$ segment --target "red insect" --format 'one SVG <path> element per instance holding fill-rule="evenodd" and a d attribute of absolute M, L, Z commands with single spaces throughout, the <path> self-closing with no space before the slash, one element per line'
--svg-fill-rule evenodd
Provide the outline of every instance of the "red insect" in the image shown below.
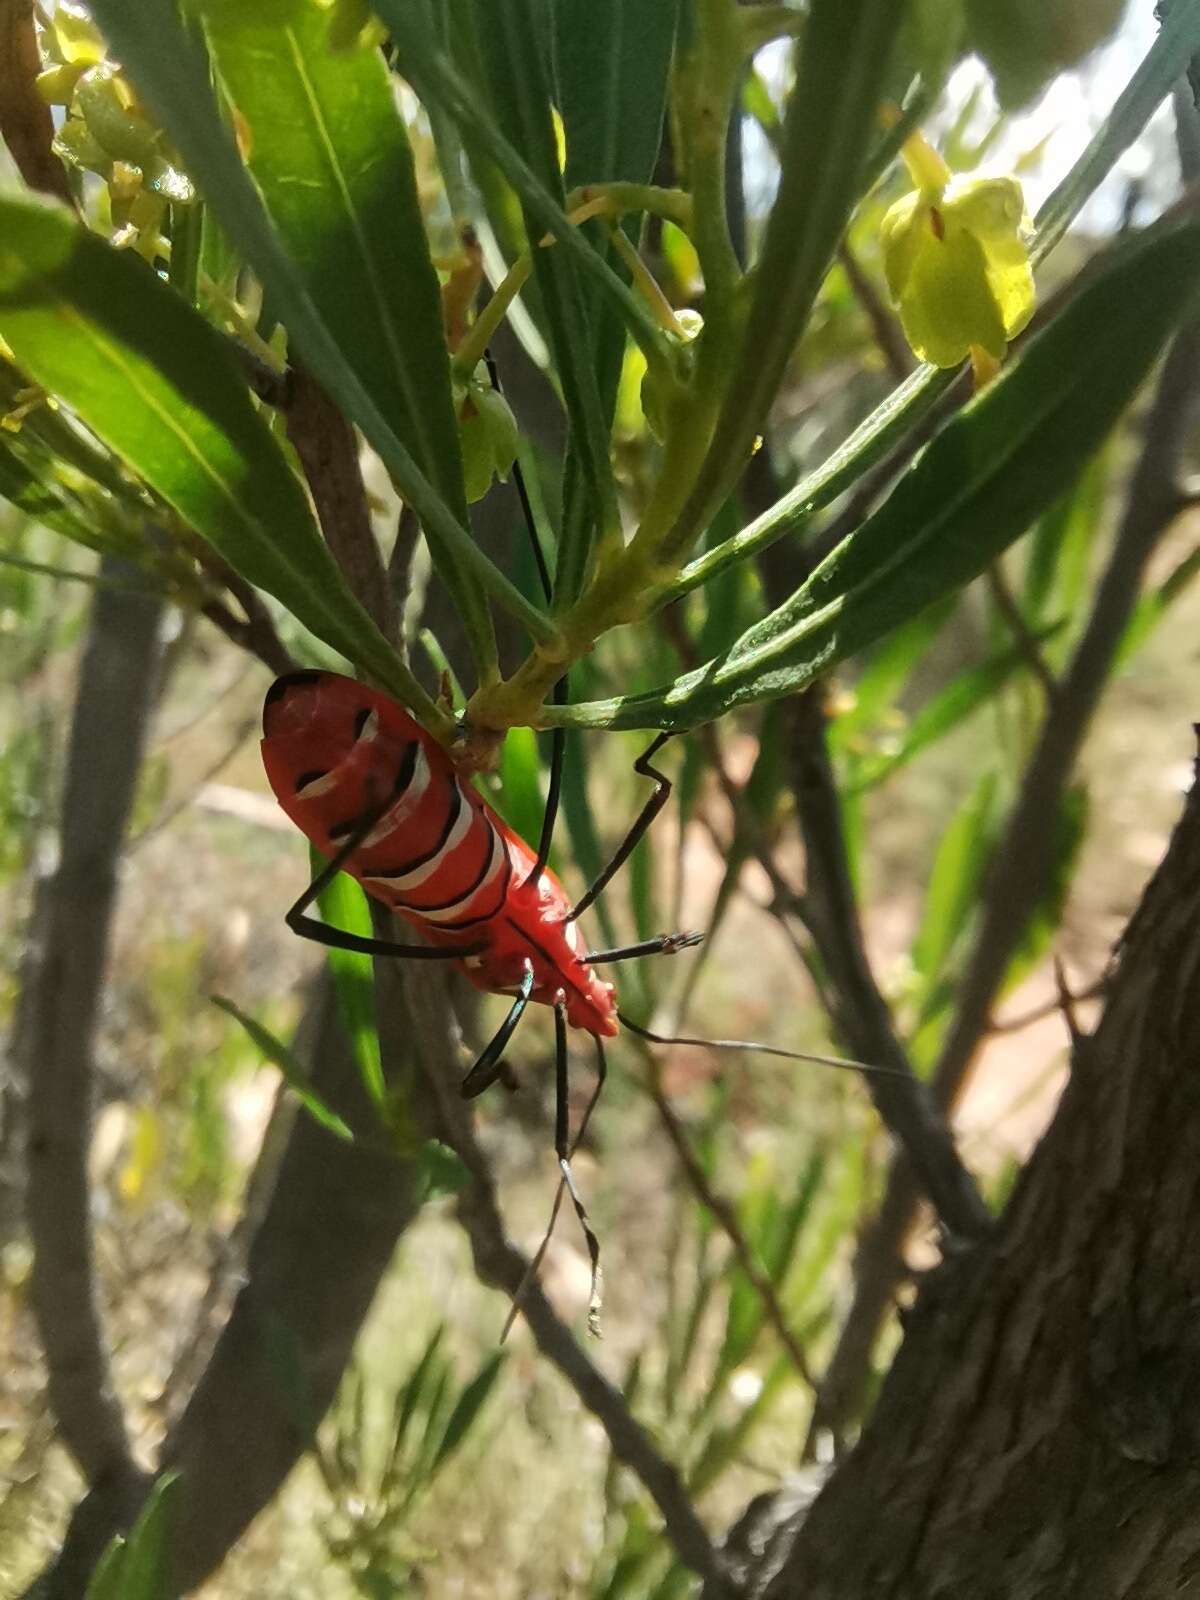
<path fill-rule="evenodd" d="M 547 866 L 535 874 L 536 854 L 457 773 L 446 751 L 391 698 L 352 679 L 329 672 L 299 672 L 276 680 L 264 703 L 262 755 L 268 778 L 283 810 L 325 856 L 333 858 L 368 817 L 377 818 L 342 865 L 375 898 L 416 927 L 481 990 L 518 996 L 532 971 L 528 1000 L 552 1006 L 561 994 L 570 1024 L 601 1039 L 618 1033 L 612 984 L 601 981 L 587 960 L 564 887 Z"/>

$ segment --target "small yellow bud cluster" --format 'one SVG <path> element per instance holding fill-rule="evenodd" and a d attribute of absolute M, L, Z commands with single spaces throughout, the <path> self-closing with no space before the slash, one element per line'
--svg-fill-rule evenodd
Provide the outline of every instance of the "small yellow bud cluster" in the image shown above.
<path fill-rule="evenodd" d="M 67 107 L 67 116 L 56 136 L 56 149 L 70 165 L 100 177 L 107 187 L 115 244 L 133 247 L 151 263 L 169 248 L 162 236 L 162 224 L 168 204 L 192 204 L 197 195 L 163 136 L 146 115 L 119 67 L 106 58 L 106 46 L 86 9 L 75 0 L 60 0 L 42 35 L 42 46 L 49 63 L 36 82 L 46 102 Z"/>

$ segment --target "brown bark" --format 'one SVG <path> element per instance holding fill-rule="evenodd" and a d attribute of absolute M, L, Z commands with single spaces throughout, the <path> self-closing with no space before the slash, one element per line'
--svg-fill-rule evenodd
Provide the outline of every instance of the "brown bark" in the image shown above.
<path fill-rule="evenodd" d="M 96 1291 L 87 1164 L 92 1125 L 95 1050 L 118 884 L 118 863 L 148 729 L 160 656 L 161 602 L 119 586 L 97 588 L 81 667 L 68 751 L 57 868 L 37 893 L 38 924 L 33 928 L 21 1006 L 20 1069 L 27 1099 L 26 1212 L 33 1247 L 32 1302 L 46 1358 L 49 1397 L 62 1438 L 94 1492 L 122 1513 L 137 1501 L 143 1483 L 133 1460 Z M 128 580 L 127 564 L 110 555 L 100 566 L 104 578 Z"/>
<path fill-rule="evenodd" d="M 1189 1592 L 1200 1576 L 1200 1166 L 1200 793 L 1194 788 L 1170 849 L 1119 949 L 1109 1004 L 1096 1034 L 1077 1041 L 1068 1088 L 993 1237 L 926 1279 L 872 1421 L 811 1508 L 776 1528 L 775 1549 L 791 1547 L 772 1577 L 759 1558 L 742 1591 L 771 1600 L 927 1600 L 950 1595 L 994 1600 L 1154 1600 Z"/>
<path fill-rule="evenodd" d="M 53 195 L 69 204 L 74 204 L 63 164 L 53 152 L 54 125 L 49 106 L 40 97 L 34 83 L 41 67 L 35 28 L 33 0 L 0 0 L 0 137 L 8 147 L 18 171 L 31 189 Z"/>

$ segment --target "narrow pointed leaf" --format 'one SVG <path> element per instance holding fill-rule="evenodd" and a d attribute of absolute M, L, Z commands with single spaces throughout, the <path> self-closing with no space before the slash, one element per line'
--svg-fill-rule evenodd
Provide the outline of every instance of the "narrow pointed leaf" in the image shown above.
<path fill-rule="evenodd" d="M 465 525 L 467 513 L 437 275 L 430 259 L 409 141 L 381 53 L 371 48 L 330 49 L 331 12 L 313 0 L 268 0 L 249 6 L 242 0 L 205 0 L 199 8 L 215 67 L 236 118 L 249 169 L 277 234 L 295 264 L 317 311 L 374 403 L 457 519 Z M 480 593 L 447 549 L 439 564 L 456 564 L 454 590 L 459 601 L 470 605 L 467 623 L 490 652 L 491 624 Z"/>
<path fill-rule="evenodd" d="M 569 424 L 568 457 L 580 477 L 585 503 L 564 519 L 555 574 L 555 604 L 570 604 L 582 587 L 592 541 L 599 529 L 617 527 L 615 492 L 608 452 L 608 423 L 601 400 L 579 264 L 573 254 L 554 248 L 533 250 L 533 266 Z M 561 210 L 565 205 L 565 191 L 558 161 L 549 82 L 531 0 L 511 0 L 500 6 L 490 0 L 474 0 L 475 28 L 498 126 L 514 147 L 521 150 L 541 185 Z M 540 235 L 537 217 L 525 206 L 526 233 L 532 241 Z"/>
<path fill-rule="evenodd" d="M 313 1090 L 306 1071 L 293 1053 L 271 1032 L 225 997 L 213 995 L 213 1003 L 239 1023 L 266 1059 L 280 1071 L 288 1085 L 312 1117 L 329 1132 L 345 1141 L 354 1142 L 354 1134 L 346 1122 Z"/>
<path fill-rule="evenodd" d="M 504 1352 L 496 1351 L 487 1358 L 473 1378 L 464 1386 L 447 1421 L 445 1429 L 432 1463 L 431 1477 L 462 1443 L 487 1399 L 498 1378 L 504 1362 Z"/>
<path fill-rule="evenodd" d="M 571 191 L 588 184 L 612 182 L 648 183 L 653 176 L 661 142 L 667 83 L 676 29 L 677 0 L 660 0 L 651 6 L 637 0 L 553 0 L 553 48 L 556 98 L 566 141 L 565 187 Z M 594 279 L 581 283 L 589 346 L 604 427 L 610 430 L 625 347 L 625 322 Z M 577 592 L 587 545 L 575 534 L 588 509 L 581 504 L 583 483 L 577 459 L 568 458 L 564 486 L 566 545 L 559 588 L 563 600 Z M 629 273 L 617 262 L 598 222 L 583 225 L 597 250 L 625 282 Z M 629 239 L 636 244 L 642 218 L 630 216 L 622 224 Z"/>
<path fill-rule="evenodd" d="M 157 1480 L 135 1525 L 127 1536 L 117 1536 L 97 1567 L 86 1593 L 86 1600 L 167 1600 L 172 1592 L 169 1569 L 169 1532 L 178 1474 L 168 1473 Z"/>
<path fill-rule="evenodd" d="M 1027 652 L 1023 646 L 1010 646 L 974 667 L 960 673 L 916 713 L 896 748 L 888 754 L 862 760 L 852 772 L 850 792 L 857 794 L 879 785 L 923 751 L 959 727 L 994 698 L 1000 691 L 1027 663 Z M 1032 636 L 1037 643 L 1045 643 L 1061 630 L 1061 624 L 1040 630 Z"/>
<path fill-rule="evenodd" d="M 220 336 L 131 253 L 117 252 L 56 208 L 25 201 L 0 200 L 0 332 L 29 376 L 62 400 L 243 577 L 282 601 L 312 632 L 412 703 L 412 677 L 353 596 L 313 522 L 304 491 L 257 412 Z"/>
<path fill-rule="evenodd" d="M 329 947 L 326 954 L 335 989 L 338 1010 L 352 1048 L 365 1089 L 376 1106 L 384 1107 L 387 1097 L 376 1018 L 373 958 L 358 952 Z M 373 929 L 366 896 L 357 882 L 344 871 L 319 895 L 320 916 L 328 925 L 364 937 L 372 937 Z M 324 858 L 310 846 L 310 868 L 314 876 L 325 866 Z"/>
<path fill-rule="evenodd" d="M 1108 432 L 1148 371 L 1169 331 L 1192 308 L 1200 281 L 1200 224 L 1160 227 L 1114 251 L 1107 268 L 1096 273 L 1062 314 L 1031 343 L 1020 359 L 945 427 L 901 479 L 886 502 L 827 558 L 794 597 L 742 636 L 732 649 L 656 693 L 546 710 L 544 723 L 615 727 L 689 727 L 741 704 L 794 692 L 979 574 L 1066 488 Z"/>
<path fill-rule="evenodd" d="M 935 857 L 919 927 L 911 951 L 913 964 L 927 995 L 932 991 L 977 901 L 977 894 L 995 833 L 997 781 L 994 773 L 985 774 L 946 827 Z"/>

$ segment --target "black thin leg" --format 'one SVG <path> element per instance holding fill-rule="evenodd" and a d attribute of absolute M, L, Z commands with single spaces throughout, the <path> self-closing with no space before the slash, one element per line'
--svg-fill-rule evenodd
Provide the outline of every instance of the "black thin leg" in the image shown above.
<path fill-rule="evenodd" d="M 587 1246 L 591 1265 L 591 1283 L 588 1315 L 589 1331 L 599 1337 L 600 1283 L 600 1247 L 583 1202 L 576 1188 L 570 1162 L 573 1149 L 569 1135 L 569 1091 L 566 1004 L 560 997 L 555 1006 L 556 1069 L 555 1146 L 563 1181 L 569 1194 Z M 580 1137 L 603 1084 L 601 1076 L 580 1130 Z"/>
<path fill-rule="evenodd" d="M 652 778 L 656 785 L 654 793 L 646 801 L 625 838 L 609 862 L 571 912 L 569 920 L 574 920 L 591 905 L 623 865 L 669 799 L 673 788 L 672 781 L 649 763 L 672 735 L 669 731 L 660 734 L 634 764 L 634 772 Z"/>
<path fill-rule="evenodd" d="M 504 1071 L 503 1053 L 529 1002 L 534 982 L 533 966 L 527 960 L 519 991 L 502 1025 L 463 1079 L 459 1090 L 464 1098 L 474 1098 L 485 1091 Z"/>
<path fill-rule="evenodd" d="M 393 798 L 390 794 L 381 806 L 370 809 L 337 852 L 311 882 L 286 914 L 285 920 L 290 929 L 299 936 L 328 947 L 374 956 L 430 961 L 458 959 L 477 953 L 484 947 L 479 943 L 442 947 L 403 944 L 359 935 L 331 927 L 304 913 L 333 881 L 386 811 Z"/>
<path fill-rule="evenodd" d="M 548 792 L 536 863 L 524 882 L 536 884 L 547 866 L 560 802 L 563 766 L 565 754 L 565 729 L 557 728 L 552 731 Z M 512 472 L 545 599 L 549 604 L 553 597 L 551 576 L 537 531 L 527 486 L 519 459 L 514 459 Z M 490 350 L 486 350 L 484 357 L 492 387 L 499 394 L 503 393 L 497 366 Z M 568 680 L 565 674 L 553 688 L 553 704 L 560 705 L 567 703 Z"/>
<path fill-rule="evenodd" d="M 551 734 L 551 755 L 547 796 L 536 862 L 525 881 L 527 883 L 536 883 L 541 877 L 548 863 L 560 803 L 565 751 L 566 729 L 556 727 Z M 555 704 L 561 705 L 567 702 L 568 680 L 565 675 L 554 685 L 553 698 Z"/>
<path fill-rule="evenodd" d="M 663 934 L 654 938 L 631 945 L 614 949 L 587 953 L 582 959 L 589 965 L 613 964 L 637 958 L 659 954 L 670 955 L 703 942 L 704 934 L 697 931 Z"/>
<path fill-rule="evenodd" d="M 547 1226 L 537 1251 L 531 1259 L 513 1297 L 512 1304 L 501 1334 L 500 1343 L 504 1342 L 521 1308 L 529 1283 L 536 1277 L 554 1231 L 563 1195 L 567 1190 L 567 1182 L 565 1176 L 559 1181 Z M 571 1156 L 579 1148 L 598 1102 L 607 1078 L 607 1063 L 602 1038 L 595 1036 L 597 1058 L 597 1079 L 595 1087 L 582 1116 L 579 1128 L 570 1148 Z M 595 1335 L 599 1333 L 599 1301 L 594 1277 L 593 1284 L 593 1302 L 589 1309 L 589 1328 Z M 565 1099 L 565 1095 L 556 1096 L 556 1129 L 562 1117 L 557 1107 Z M 565 1061 L 565 1048 L 562 1057 Z"/>

